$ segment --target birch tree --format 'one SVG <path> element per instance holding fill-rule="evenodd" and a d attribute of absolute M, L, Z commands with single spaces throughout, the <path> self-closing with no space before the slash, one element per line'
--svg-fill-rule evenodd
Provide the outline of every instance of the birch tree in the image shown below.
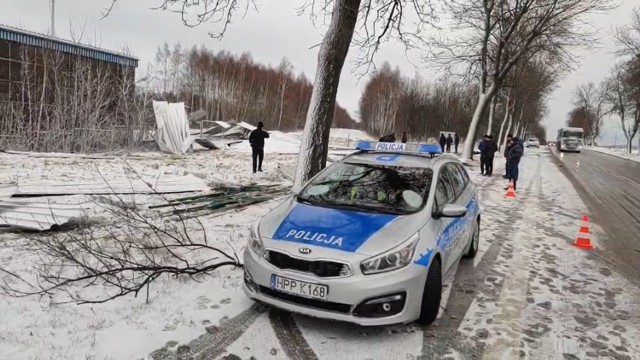
<path fill-rule="evenodd" d="M 447 29 L 448 36 L 443 39 L 436 39 L 433 53 L 430 59 L 440 61 L 452 72 L 458 71 L 461 67 L 467 69 L 466 74 L 475 77 L 478 82 L 478 101 L 467 132 L 462 158 L 469 160 L 480 120 L 493 97 L 516 65 L 520 62 L 529 59 L 550 56 L 557 57 L 569 65 L 573 60 L 570 51 L 572 47 L 589 45 L 593 38 L 581 27 L 584 23 L 585 16 L 593 12 L 610 9 L 611 0 L 507 0 L 503 1 L 487 0 L 465 0 L 461 1 L 443 1 L 445 9 L 451 14 L 454 25 L 452 29 Z"/>

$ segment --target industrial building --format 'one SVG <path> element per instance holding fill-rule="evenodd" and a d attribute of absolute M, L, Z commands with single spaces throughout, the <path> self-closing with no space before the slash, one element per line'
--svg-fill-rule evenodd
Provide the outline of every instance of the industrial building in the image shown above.
<path fill-rule="evenodd" d="M 0 146 L 22 141 L 21 137 L 38 138 L 36 142 L 30 142 L 29 150 L 52 150 L 39 148 L 46 142 L 62 142 L 60 150 L 70 146 L 77 148 L 77 131 L 100 130 L 129 123 L 122 109 L 130 104 L 124 104 L 135 96 L 135 70 L 138 65 L 138 59 L 131 56 L 46 35 L 0 25 Z"/>

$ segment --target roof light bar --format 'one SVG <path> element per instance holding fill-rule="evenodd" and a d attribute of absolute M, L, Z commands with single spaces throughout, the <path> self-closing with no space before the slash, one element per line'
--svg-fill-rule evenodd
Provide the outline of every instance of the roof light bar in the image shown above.
<path fill-rule="evenodd" d="M 420 144 L 398 143 L 367 141 L 362 140 L 356 143 L 356 150 L 367 151 L 390 152 L 394 152 L 417 153 L 433 155 L 440 154 L 442 153 L 440 146 L 437 144 Z"/>

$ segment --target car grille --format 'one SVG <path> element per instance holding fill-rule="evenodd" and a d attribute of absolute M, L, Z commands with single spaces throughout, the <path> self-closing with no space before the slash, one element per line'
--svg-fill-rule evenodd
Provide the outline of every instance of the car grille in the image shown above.
<path fill-rule="evenodd" d="M 286 254 L 270 250 L 265 251 L 265 259 L 271 264 L 280 269 L 287 270 L 293 270 L 313 274 L 319 277 L 338 277 L 350 274 L 350 269 L 349 265 L 337 262 L 319 260 L 315 261 L 301 259 L 292 257 Z"/>
<path fill-rule="evenodd" d="M 347 314 L 349 314 L 351 310 L 351 305 L 324 301 L 306 298 L 286 293 L 268 288 L 269 287 L 259 286 L 260 292 L 267 296 L 306 307 L 322 310 Z"/>

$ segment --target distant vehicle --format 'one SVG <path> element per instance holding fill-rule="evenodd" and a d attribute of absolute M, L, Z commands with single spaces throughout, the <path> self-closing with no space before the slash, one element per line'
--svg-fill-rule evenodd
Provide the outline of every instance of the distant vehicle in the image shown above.
<path fill-rule="evenodd" d="M 582 147 L 584 143 L 584 131 L 582 128 L 572 127 L 565 127 L 558 130 L 558 134 L 556 140 L 556 145 L 557 149 L 561 152 L 568 151 L 575 152 L 579 152 Z"/>
<path fill-rule="evenodd" d="M 360 141 L 356 147 L 358 151 L 327 167 L 312 179 L 296 194 L 291 196 L 253 225 L 244 255 L 244 291 L 249 298 L 286 310 L 317 317 L 350 322 L 366 326 L 376 326 L 416 321 L 421 324 L 431 324 L 440 310 L 443 279 L 450 275 L 462 257 L 473 258 L 478 250 L 481 217 L 477 190 L 461 162 L 455 157 L 441 154 L 440 145 L 387 143 Z"/>
<path fill-rule="evenodd" d="M 533 137 L 530 137 L 527 141 L 526 148 L 533 147 L 539 148 L 540 146 L 540 142 L 537 138 Z"/>

